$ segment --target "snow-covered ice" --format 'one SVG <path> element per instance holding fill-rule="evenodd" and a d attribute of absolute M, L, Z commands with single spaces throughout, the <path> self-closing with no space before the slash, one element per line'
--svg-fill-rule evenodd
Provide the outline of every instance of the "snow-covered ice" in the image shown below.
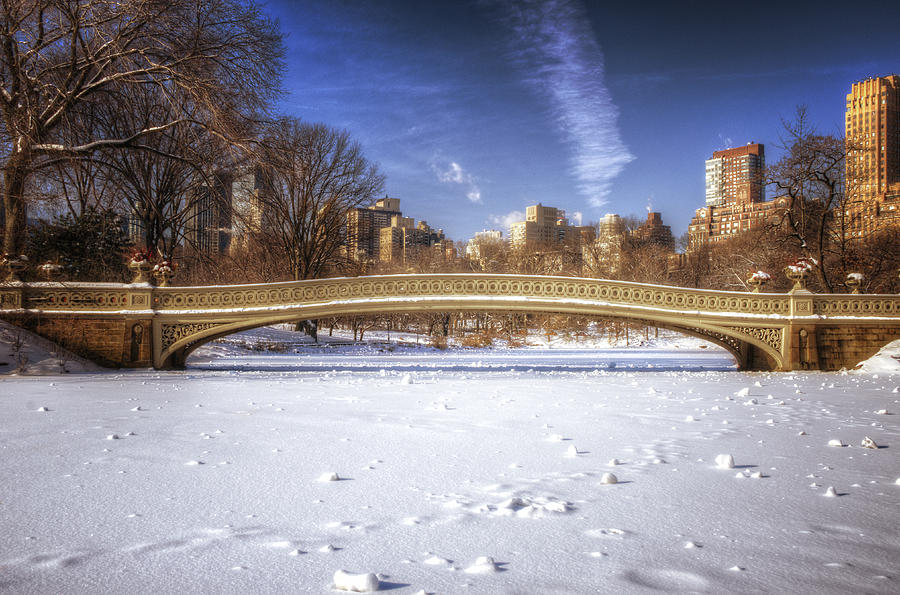
<path fill-rule="evenodd" d="M 122 593 L 126 592 L 321 593 L 353 586 L 403 593 L 783 592 L 900 593 L 900 446 L 897 411 L 900 370 L 886 366 L 895 358 L 882 352 L 878 372 L 737 373 L 727 353 L 691 339 L 659 341 L 648 349 L 561 346 L 479 351 L 396 346 L 296 346 L 297 353 L 243 351 L 238 341 L 282 339 L 279 329 L 262 329 L 198 349 L 184 372 L 112 371 L 63 374 L 54 363 L 40 375 L 0 375 L 0 591 L 12 593 Z M 716 467 L 721 452 L 738 462 L 728 474 Z M 618 481 L 605 476 L 614 465 Z M 30 361 L 43 361 L 36 347 Z"/>

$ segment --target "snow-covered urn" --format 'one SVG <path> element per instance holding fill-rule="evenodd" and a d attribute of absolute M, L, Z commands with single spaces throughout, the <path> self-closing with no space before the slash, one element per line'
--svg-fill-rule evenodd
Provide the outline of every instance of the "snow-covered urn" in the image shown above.
<path fill-rule="evenodd" d="M 160 287 L 168 287 L 170 281 L 175 275 L 174 266 L 169 259 L 162 259 L 160 262 L 153 266 L 153 274 L 157 281 L 157 285 Z"/>
<path fill-rule="evenodd" d="M 851 294 L 860 294 L 860 287 L 865 276 L 861 273 L 849 273 L 846 278 L 845 283 L 851 290 Z"/>
<path fill-rule="evenodd" d="M 147 283 L 151 280 L 148 275 L 152 267 L 146 252 L 142 250 L 137 250 L 132 256 L 126 267 L 133 273 L 132 283 Z"/>
<path fill-rule="evenodd" d="M 379 581 L 377 577 L 374 573 L 366 573 L 356 574 L 347 572 L 343 570 L 337 570 L 333 577 L 334 588 L 338 590 L 354 592 L 371 592 L 379 590 Z"/>
<path fill-rule="evenodd" d="M 752 293 L 759 293 L 764 285 L 771 280 L 771 276 L 767 273 L 761 270 L 753 272 L 748 276 L 747 284 L 752 287 Z"/>
<path fill-rule="evenodd" d="M 789 293 L 801 292 L 808 292 L 805 284 L 810 272 L 818 263 L 814 258 L 800 258 L 793 264 L 787 266 L 784 270 L 786 276 L 795 283 Z"/>

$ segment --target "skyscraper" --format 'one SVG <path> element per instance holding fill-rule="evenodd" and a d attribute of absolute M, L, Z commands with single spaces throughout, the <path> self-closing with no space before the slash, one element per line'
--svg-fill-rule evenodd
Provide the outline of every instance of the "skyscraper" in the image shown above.
<path fill-rule="evenodd" d="M 749 143 L 744 146 L 714 152 L 712 158 L 706 161 L 706 206 L 720 206 L 761 202 L 765 200 L 765 187 L 763 181 L 763 173 L 765 166 L 764 144 Z"/>
<path fill-rule="evenodd" d="M 845 127 L 847 147 L 846 182 L 850 235 L 863 236 L 876 229 L 883 223 L 900 221 L 900 75 L 870 78 L 853 84 L 850 92 L 846 97 L 846 110 Z"/>

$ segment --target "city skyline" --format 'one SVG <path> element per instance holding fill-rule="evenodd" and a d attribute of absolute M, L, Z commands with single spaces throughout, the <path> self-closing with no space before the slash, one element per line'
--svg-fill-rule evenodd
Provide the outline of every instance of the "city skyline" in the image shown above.
<path fill-rule="evenodd" d="M 490 0 L 426 6 L 400 0 L 374 6 L 353 0 L 336 4 L 314 1 L 271 3 L 266 6 L 287 33 L 286 93 L 278 110 L 347 129 L 387 176 L 385 194 L 402 199 L 409 214 L 443 228 L 450 238 L 464 240 L 485 227 L 508 231 L 509 222 L 523 219 L 525 206 L 539 202 L 563 208 L 574 222 L 598 221 L 606 212 L 642 215 L 649 209 L 660 212 L 678 236 L 704 201 L 704 162 L 713 151 L 754 142 L 766 144 L 768 163 L 777 162 L 781 119 L 790 119 L 798 105 L 805 104 L 819 132 L 842 135 L 845 97 L 853 82 L 900 70 L 890 58 L 900 54 L 900 40 L 866 34 L 870 22 L 889 22 L 900 15 L 900 9 L 874 5 L 860 8 L 867 19 L 839 19 L 827 5 L 804 3 L 787 7 L 758 2 L 750 12 L 706 3 L 611 8 L 572 0 L 532 1 L 510 4 Z"/>

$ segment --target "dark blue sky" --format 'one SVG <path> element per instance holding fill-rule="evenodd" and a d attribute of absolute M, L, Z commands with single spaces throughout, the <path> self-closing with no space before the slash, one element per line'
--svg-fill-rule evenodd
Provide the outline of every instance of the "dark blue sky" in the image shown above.
<path fill-rule="evenodd" d="M 798 104 L 807 104 L 812 122 L 821 132 L 841 134 L 845 96 L 854 80 L 900 72 L 900 2 L 596 2 L 572 0 L 523 1 L 283 0 L 266 4 L 287 34 L 287 93 L 279 110 L 309 120 L 348 129 L 387 176 L 386 194 L 400 198 L 403 213 L 444 229 L 451 238 L 464 241 L 483 228 L 503 229 L 529 205 L 537 202 L 562 208 L 588 223 L 608 212 L 643 216 L 650 204 L 679 235 L 704 201 L 704 161 L 716 150 L 753 141 L 765 143 L 768 163 L 778 160 L 782 119 L 792 117 Z"/>

